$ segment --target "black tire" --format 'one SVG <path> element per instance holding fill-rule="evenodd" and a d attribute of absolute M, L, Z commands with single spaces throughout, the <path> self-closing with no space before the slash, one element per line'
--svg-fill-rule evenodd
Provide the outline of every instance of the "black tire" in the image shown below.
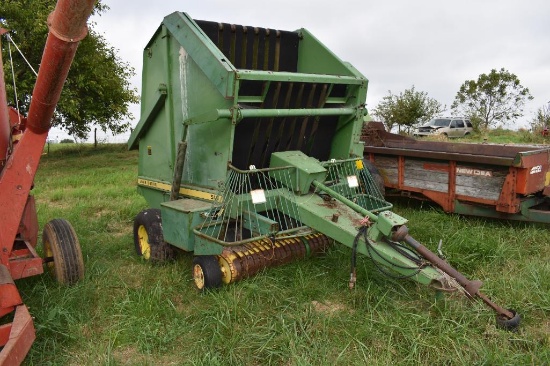
<path fill-rule="evenodd" d="M 498 313 L 496 319 L 497 327 L 504 330 L 515 332 L 518 330 L 521 319 L 521 317 L 516 311 L 512 309 L 507 309 L 515 315 L 512 319 L 508 319 Z"/>
<path fill-rule="evenodd" d="M 70 223 L 63 219 L 54 219 L 47 223 L 44 228 L 42 238 L 45 257 L 54 259 L 47 264 L 57 281 L 62 284 L 71 285 L 81 280 L 84 276 L 84 262 L 79 242 L 75 232 Z"/>
<path fill-rule="evenodd" d="M 371 161 L 364 159 L 363 158 L 363 163 L 364 167 L 368 170 L 373 179 L 375 184 L 382 196 L 385 196 L 385 189 L 384 180 L 380 173 L 378 169 Z"/>
<path fill-rule="evenodd" d="M 155 262 L 163 262 L 175 259 L 176 255 L 176 251 L 174 247 L 164 241 L 162 227 L 161 214 L 159 209 L 147 209 L 142 211 L 135 217 L 133 230 L 134 238 L 134 246 L 137 254 L 147 260 Z"/>
<path fill-rule="evenodd" d="M 199 290 L 203 291 L 207 289 L 217 288 L 222 285 L 222 272 L 218 261 L 216 257 L 211 255 L 204 256 L 196 256 L 193 261 L 193 278 L 195 285 Z"/>

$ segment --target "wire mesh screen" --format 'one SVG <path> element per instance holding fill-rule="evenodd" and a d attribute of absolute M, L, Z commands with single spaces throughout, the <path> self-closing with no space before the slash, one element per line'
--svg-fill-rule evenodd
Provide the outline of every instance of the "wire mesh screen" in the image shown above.
<path fill-rule="evenodd" d="M 325 184 L 335 191 L 363 208 L 372 212 L 378 212 L 389 209 L 393 206 L 385 199 L 372 175 L 364 165 L 362 160 L 339 161 L 333 161 L 326 163 L 324 167 L 326 168 L 328 172 Z"/>
<path fill-rule="evenodd" d="M 208 213 L 206 219 L 199 230 L 204 234 L 224 242 L 236 242 L 260 236 L 273 236 L 279 232 L 298 228 L 302 226 L 294 196 L 291 191 L 292 183 L 288 169 L 251 169 L 247 171 L 231 169 L 225 182 L 212 208 Z"/>

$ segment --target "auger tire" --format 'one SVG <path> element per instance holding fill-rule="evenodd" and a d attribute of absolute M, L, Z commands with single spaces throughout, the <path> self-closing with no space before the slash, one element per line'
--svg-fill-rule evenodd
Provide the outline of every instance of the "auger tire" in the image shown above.
<path fill-rule="evenodd" d="M 47 223 L 44 228 L 42 238 L 45 257 L 54 259 L 47 264 L 47 265 L 57 281 L 62 284 L 67 285 L 71 285 L 81 280 L 84 276 L 84 262 L 79 242 L 75 232 L 70 223 L 63 219 L 54 219 Z"/>

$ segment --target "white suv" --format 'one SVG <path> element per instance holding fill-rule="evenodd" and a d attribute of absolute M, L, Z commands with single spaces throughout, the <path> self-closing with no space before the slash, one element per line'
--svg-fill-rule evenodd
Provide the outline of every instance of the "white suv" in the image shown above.
<path fill-rule="evenodd" d="M 460 117 L 447 117 L 443 118 L 435 118 L 431 120 L 426 124 L 415 129 L 413 136 L 424 136 L 443 135 L 449 137 L 463 137 L 472 133 L 473 129 L 471 122 L 467 119 Z"/>

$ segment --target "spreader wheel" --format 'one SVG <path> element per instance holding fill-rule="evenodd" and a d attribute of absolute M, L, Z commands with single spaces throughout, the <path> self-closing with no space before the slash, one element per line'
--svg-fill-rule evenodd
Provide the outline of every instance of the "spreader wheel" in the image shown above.
<path fill-rule="evenodd" d="M 193 276 L 194 282 L 197 288 L 201 291 L 207 289 L 220 287 L 222 283 L 222 272 L 218 261 L 215 256 L 208 255 L 206 256 L 196 256 L 193 261 Z"/>
<path fill-rule="evenodd" d="M 54 219 L 46 224 L 44 228 L 42 237 L 45 255 L 46 258 L 54 259 L 47 264 L 56 279 L 60 284 L 70 285 L 75 283 L 84 277 L 84 262 L 79 242 L 75 232 L 70 223 L 63 219 Z"/>
<path fill-rule="evenodd" d="M 508 309 L 510 312 L 514 314 L 514 316 L 512 319 L 508 319 L 502 315 L 498 314 L 496 318 L 497 326 L 498 328 L 514 332 L 519 328 L 520 320 L 521 322 L 521 317 L 516 311 L 512 309 Z"/>
<path fill-rule="evenodd" d="M 133 228 L 135 249 L 137 254 L 147 260 L 158 262 L 162 262 L 175 259 L 176 253 L 175 248 L 164 241 L 162 229 L 161 214 L 159 209 L 147 209 L 140 212 L 136 217 L 134 221 L 134 230 Z"/>

